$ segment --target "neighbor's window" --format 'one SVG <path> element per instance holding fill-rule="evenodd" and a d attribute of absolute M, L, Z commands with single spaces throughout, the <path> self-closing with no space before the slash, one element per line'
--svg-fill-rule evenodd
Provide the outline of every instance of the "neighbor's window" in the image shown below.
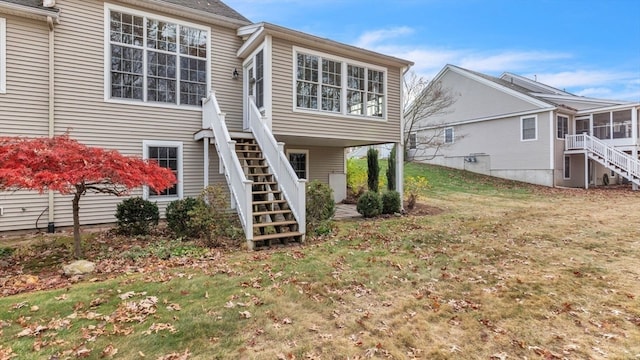
<path fill-rule="evenodd" d="M 611 139 L 611 122 L 610 113 L 608 112 L 606 113 L 593 114 L 593 135 L 600 139 Z"/>
<path fill-rule="evenodd" d="M 571 177 L 570 172 L 571 164 L 571 160 L 570 156 L 564 156 L 564 164 L 563 175 L 564 179 L 570 179 Z"/>
<path fill-rule="evenodd" d="M 297 52 L 295 73 L 296 81 L 296 94 L 295 98 L 296 108 L 303 109 L 317 110 L 326 112 L 381 118 L 385 116 L 384 112 L 386 81 L 386 72 L 371 65 L 360 65 L 347 59 L 338 59 L 321 54 Z"/>
<path fill-rule="evenodd" d="M 569 118 L 566 116 L 558 115 L 557 118 L 557 138 L 560 139 L 564 139 L 565 137 L 568 133 L 568 128 Z"/>
<path fill-rule="evenodd" d="M 533 116 L 529 117 L 521 117 L 521 141 L 533 140 L 537 140 L 537 117 Z"/>
<path fill-rule="evenodd" d="M 444 143 L 446 144 L 450 144 L 454 142 L 454 131 L 453 127 L 449 127 L 444 129 Z"/>
<path fill-rule="evenodd" d="M 288 150 L 287 155 L 290 163 L 299 179 L 308 179 L 308 150 Z"/>
<path fill-rule="evenodd" d="M 144 102 L 183 105 L 201 105 L 201 99 L 207 95 L 209 34 L 208 29 L 185 25 L 176 21 L 169 21 L 133 11 L 109 9 L 109 37 L 108 56 L 110 60 L 109 87 L 109 98 L 135 100 Z"/>
<path fill-rule="evenodd" d="M 590 121 L 587 117 L 586 119 L 582 118 L 584 119 L 576 119 L 575 124 L 576 129 L 575 130 L 575 134 L 579 135 L 585 133 L 589 134 L 590 132 L 590 124 L 589 126 Z"/>
<path fill-rule="evenodd" d="M 409 136 L 409 149 L 416 149 L 417 147 L 417 134 L 415 133 L 410 133 Z"/>
<path fill-rule="evenodd" d="M 182 156 L 182 142 L 172 142 L 160 141 L 156 142 L 152 141 L 143 141 L 143 157 L 146 159 L 156 161 L 159 166 L 172 170 L 178 182 L 171 187 L 161 192 L 157 192 L 152 189 L 148 189 L 148 196 L 160 199 L 182 198 L 182 166 L 183 161 Z"/>
<path fill-rule="evenodd" d="M 6 91 L 6 18 L 0 18 L 0 93 L 5 93 Z"/>

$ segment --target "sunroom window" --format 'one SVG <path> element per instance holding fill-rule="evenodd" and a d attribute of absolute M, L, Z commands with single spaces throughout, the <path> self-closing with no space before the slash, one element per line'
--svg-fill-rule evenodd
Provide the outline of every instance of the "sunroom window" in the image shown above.
<path fill-rule="evenodd" d="M 295 105 L 297 109 L 316 110 L 347 115 L 354 115 L 381 118 L 385 116 L 384 109 L 385 101 L 386 75 L 385 71 L 364 65 L 352 64 L 350 60 L 332 58 L 319 54 L 296 52 L 296 67 L 295 71 L 296 83 Z"/>
<path fill-rule="evenodd" d="M 109 10 L 109 41 L 110 77 L 109 98 L 133 100 L 151 103 L 159 103 L 181 105 L 201 105 L 201 98 L 206 97 L 208 78 L 208 31 L 175 22 L 162 20 L 140 14 L 132 14 L 125 11 Z"/>

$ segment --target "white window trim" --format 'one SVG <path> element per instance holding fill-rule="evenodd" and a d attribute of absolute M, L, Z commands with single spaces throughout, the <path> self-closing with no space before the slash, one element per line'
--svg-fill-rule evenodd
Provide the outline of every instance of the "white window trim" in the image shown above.
<path fill-rule="evenodd" d="M 538 117 L 537 115 L 533 115 L 531 116 L 526 116 L 520 117 L 520 137 L 521 141 L 525 142 L 528 141 L 534 141 L 538 140 Z M 534 138 L 530 139 L 524 139 L 523 129 L 524 129 L 523 125 L 525 119 L 530 119 L 533 118 L 535 123 L 535 134 Z"/>
<path fill-rule="evenodd" d="M 443 143 L 446 144 L 453 144 L 455 141 L 455 132 L 453 127 L 447 127 L 445 128 L 444 129 L 444 138 Z M 447 142 L 447 138 L 446 134 L 449 129 L 451 132 L 451 141 L 449 142 Z"/>
<path fill-rule="evenodd" d="M 166 108 L 199 111 L 203 111 L 201 106 L 177 104 L 170 104 L 154 102 L 140 101 L 116 98 L 111 98 L 111 69 L 110 46 L 110 11 L 115 11 L 122 12 L 136 16 L 150 17 L 156 20 L 174 23 L 206 31 L 207 35 L 206 63 L 207 73 L 206 88 L 211 90 L 211 38 L 212 40 L 211 28 L 194 23 L 163 16 L 154 13 L 142 11 L 105 2 L 104 5 L 104 42 L 103 46 L 104 58 L 104 101 L 109 103 L 132 104 L 160 108 Z M 144 74 L 146 82 L 146 54 L 144 67 L 145 66 Z M 176 80 L 179 85 L 180 77 L 178 72 Z"/>
<path fill-rule="evenodd" d="M 370 121 L 379 121 L 386 122 L 388 115 L 388 100 L 389 94 L 388 83 L 388 76 L 389 72 L 387 68 L 343 57 L 295 46 L 293 46 L 292 67 L 292 110 L 295 112 L 306 113 L 315 115 L 319 114 L 338 117 L 345 117 Z M 297 78 L 296 74 L 297 68 L 297 57 L 298 53 L 317 56 L 327 60 L 341 62 L 341 113 L 317 109 L 298 108 L 296 105 L 297 99 Z M 348 114 L 346 111 L 347 105 L 347 65 L 353 65 L 363 67 L 369 70 L 380 71 L 384 73 L 384 87 L 383 117 L 369 116 L 365 114 L 361 115 Z M 319 88 L 319 98 L 321 93 Z"/>
<path fill-rule="evenodd" d="M 0 94 L 5 94 L 6 92 L 6 18 L 0 18 Z"/>
<path fill-rule="evenodd" d="M 148 185 L 143 187 L 143 198 L 146 200 L 154 200 L 160 202 L 169 202 L 183 198 L 183 143 L 179 141 L 171 141 L 149 140 L 143 140 L 143 159 L 147 160 L 149 157 L 149 153 L 148 148 L 157 146 L 160 147 L 178 147 L 177 157 L 178 157 L 177 196 L 150 196 Z"/>
<path fill-rule="evenodd" d="M 307 180 L 309 180 L 309 161 L 310 163 L 309 154 L 309 150 L 303 149 L 287 149 L 286 151 L 287 159 L 289 159 L 289 154 L 292 153 L 297 154 L 295 153 L 300 153 L 305 154 L 305 160 L 306 158 L 305 167 L 305 175 Z"/>
<path fill-rule="evenodd" d="M 410 131 L 408 140 L 409 144 L 408 143 L 409 147 L 410 150 L 414 150 L 417 149 L 417 132 L 411 132 Z"/>
<path fill-rule="evenodd" d="M 560 140 L 564 140 L 564 138 L 558 137 L 558 133 L 560 121 L 559 122 L 560 118 L 565 118 L 566 120 L 567 127 L 567 131 L 565 135 L 567 135 L 570 133 L 569 128 L 570 121 L 570 117 L 566 115 L 560 114 L 559 113 L 556 117 L 556 139 Z"/>
<path fill-rule="evenodd" d="M 564 180 L 568 180 L 571 179 L 571 157 L 566 155 L 565 154 L 563 161 L 563 178 Z M 567 169 L 566 167 L 567 163 L 567 159 L 569 163 L 569 168 Z M 568 177 L 566 176 L 567 172 L 568 170 L 569 175 Z"/>

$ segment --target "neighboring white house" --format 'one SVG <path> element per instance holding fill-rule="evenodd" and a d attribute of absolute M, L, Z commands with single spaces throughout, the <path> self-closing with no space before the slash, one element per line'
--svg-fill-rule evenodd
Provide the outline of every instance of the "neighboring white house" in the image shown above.
<path fill-rule="evenodd" d="M 455 103 L 440 114 L 419 121 L 409 137 L 408 159 L 429 159 L 420 161 L 546 186 L 584 187 L 632 181 L 635 189 L 640 184 L 639 137 L 639 119 L 640 103 L 597 99 L 578 96 L 512 73 L 504 73 L 498 78 L 447 64 L 432 81 L 438 82 L 456 98 Z M 433 147 L 420 145 L 420 139 L 429 138 L 435 133 L 439 134 L 441 146 L 435 153 Z"/>
<path fill-rule="evenodd" d="M 92 146 L 99 146 L 155 160 L 173 170 L 180 182 L 160 195 L 139 189 L 131 195 L 142 195 L 155 202 L 163 212 L 169 202 L 188 196 L 197 196 L 206 185 L 218 182 L 227 184 L 250 245 L 303 240 L 305 232 L 305 181 L 316 179 L 331 185 L 338 197 L 346 194 L 345 148 L 384 143 L 402 143 L 402 77 L 412 62 L 267 23 L 254 23 L 220 1 L 182 0 L 56 0 L 51 7 L 43 6 L 42 0 L 0 0 L 0 136 L 53 136 L 70 131 L 70 136 Z M 72 225 L 71 204 L 69 196 L 20 191 L 0 193 L 0 232 Z M 101 195 L 88 195 L 81 200 L 80 220 L 82 225 L 114 222 L 115 207 L 123 199 Z M 398 177 L 402 177 L 402 166 L 398 166 Z"/>

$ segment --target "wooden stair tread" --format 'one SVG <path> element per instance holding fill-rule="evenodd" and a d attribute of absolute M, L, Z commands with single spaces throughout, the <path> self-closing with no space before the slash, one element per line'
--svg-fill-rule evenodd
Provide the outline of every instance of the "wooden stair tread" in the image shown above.
<path fill-rule="evenodd" d="M 262 195 L 272 193 L 277 194 L 281 193 L 281 190 L 261 190 L 259 191 L 253 191 L 252 194 L 257 195 Z"/>
<path fill-rule="evenodd" d="M 284 233 L 277 233 L 262 235 L 256 235 L 253 237 L 253 241 L 260 241 L 267 240 L 284 238 L 302 236 L 303 234 L 299 232 L 288 232 Z"/>
<path fill-rule="evenodd" d="M 254 216 L 268 215 L 275 214 L 282 214 L 291 213 L 291 211 L 290 209 L 286 209 L 284 210 L 270 210 L 254 212 L 253 213 Z"/>
<path fill-rule="evenodd" d="M 254 200 L 253 205 L 260 205 L 275 204 L 287 203 L 286 199 L 273 199 L 275 200 L 271 200 L 255 201 Z"/>
<path fill-rule="evenodd" d="M 271 222 L 259 223 L 253 224 L 253 227 L 256 228 L 271 226 L 283 226 L 297 224 L 297 220 L 282 220 L 284 221 Z"/>

